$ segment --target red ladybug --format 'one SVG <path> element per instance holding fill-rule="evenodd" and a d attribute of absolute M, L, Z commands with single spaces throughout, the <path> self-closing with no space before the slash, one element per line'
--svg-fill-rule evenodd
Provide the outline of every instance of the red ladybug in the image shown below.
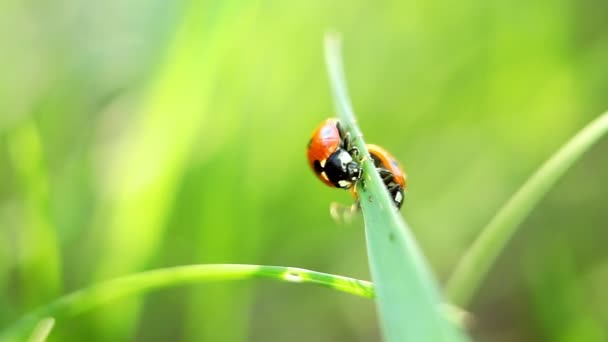
<path fill-rule="evenodd" d="M 407 184 L 407 178 L 401 167 L 395 158 L 388 152 L 378 145 L 368 144 L 367 147 L 374 164 L 378 171 L 397 208 L 400 208 L 403 202 L 405 189 Z"/>
<path fill-rule="evenodd" d="M 344 132 L 338 119 L 331 118 L 324 121 L 314 132 L 308 144 L 307 153 L 308 161 L 310 166 L 318 177 L 325 183 L 330 186 L 346 189 L 351 189 L 356 182 L 361 179 L 362 174 L 362 170 L 358 162 L 353 159 L 358 157 L 358 149 L 352 145 L 349 133 Z"/>

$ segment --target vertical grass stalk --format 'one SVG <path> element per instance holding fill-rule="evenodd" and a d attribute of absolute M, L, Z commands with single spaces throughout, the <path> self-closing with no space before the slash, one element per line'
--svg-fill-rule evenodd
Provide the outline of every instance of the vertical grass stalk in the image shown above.
<path fill-rule="evenodd" d="M 358 192 L 364 217 L 368 255 L 371 273 L 376 290 L 376 301 L 383 336 L 386 341 L 461 341 L 467 338 L 446 318 L 442 296 L 438 286 L 407 225 L 396 209 L 370 158 L 362 162 L 365 187 L 358 186 Z M 331 87 L 338 115 L 344 127 L 355 139 L 355 143 L 362 155 L 367 156 L 368 152 L 349 101 L 343 70 L 339 38 L 329 33 L 325 40 L 325 54 Z"/>

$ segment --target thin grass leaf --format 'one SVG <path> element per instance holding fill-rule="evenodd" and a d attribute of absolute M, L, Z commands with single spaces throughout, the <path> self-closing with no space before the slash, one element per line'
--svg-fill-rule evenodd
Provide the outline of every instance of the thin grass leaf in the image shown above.
<path fill-rule="evenodd" d="M 438 286 L 406 223 L 398 213 L 369 157 L 363 163 L 365 187 L 358 186 L 358 192 L 364 217 L 367 246 L 371 273 L 376 289 L 376 302 L 379 313 L 381 329 L 385 340 L 398 342 L 409 341 L 456 341 L 467 340 L 464 336 L 446 316 L 444 302 Z M 363 155 L 367 156 L 368 152 L 361 132 L 357 126 L 347 93 L 343 71 L 339 38 L 329 33 L 325 40 L 325 52 L 330 82 L 338 115 L 344 127 L 355 139 L 355 144 Z"/>
<path fill-rule="evenodd" d="M 469 302 L 493 263 L 522 222 L 542 198 L 556 182 L 579 158 L 586 151 L 604 135 L 608 132 L 608 112 L 606 112 L 585 127 L 560 149 L 533 174 L 500 210 L 483 230 L 459 263 L 447 284 L 447 293 L 450 299 L 459 305 L 466 306 Z"/>
<path fill-rule="evenodd" d="M 373 285 L 369 282 L 341 276 L 290 267 L 253 265 L 227 264 L 210 264 L 208 265 L 194 265 L 174 267 L 144 272 L 107 281 L 72 293 L 62 297 L 30 313 L 0 333 L 0 341 L 6 341 L 21 340 L 43 319 L 50 316 L 60 319 L 74 316 L 99 306 L 107 302 L 124 296 L 140 294 L 150 290 L 195 283 L 200 283 L 212 281 L 239 280 L 257 278 L 267 278 L 289 283 L 308 283 L 323 286 L 339 291 L 359 296 L 371 298 L 375 295 Z"/>
<path fill-rule="evenodd" d="M 33 332 L 29 338 L 27 342 L 45 342 L 48 337 L 51 331 L 54 326 L 55 322 L 54 318 L 48 317 L 41 320 L 35 327 Z"/>
<path fill-rule="evenodd" d="M 55 298 L 61 291 L 61 255 L 58 236 L 50 215 L 50 188 L 48 171 L 46 165 L 45 147 L 41 138 L 39 129 L 35 121 L 27 119 L 8 136 L 8 145 L 12 163 L 23 200 L 23 226 L 18 228 L 16 250 L 21 255 L 14 261 L 18 266 L 18 273 L 21 285 L 20 296 L 24 304 L 31 307 Z"/>
<path fill-rule="evenodd" d="M 178 195 L 180 185 L 189 166 L 191 154 L 198 140 L 214 127 L 209 109 L 229 42 L 234 42 L 233 35 L 238 32 L 239 14 L 235 4 L 229 1 L 218 3 L 213 13 L 214 20 L 208 20 L 209 12 L 207 3 L 200 1 L 189 1 L 184 4 L 182 14 L 161 61 L 155 69 L 143 95 L 137 111 L 130 115 L 128 135 L 123 135 L 112 159 L 105 163 L 107 179 L 94 220 L 94 231 L 102 232 L 96 242 L 98 246 L 99 262 L 95 267 L 91 281 L 104 280 L 140 271 L 161 248 L 170 215 Z M 135 300 L 130 300 L 97 313 L 93 319 L 97 325 L 113 327 L 95 332 L 100 340 L 127 340 L 131 336 L 142 305 Z M 202 329 L 222 324 L 218 322 L 207 325 L 196 324 Z M 216 142 L 223 141 L 223 135 L 216 135 Z M 240 250 L 232 246 L 226 250 L 231 252 Z M 219 245 L 218 237 L 226 234 L 215 236 L 212 240 Z M 214 144 L 199 144 L 201 149 Z M 187 326 L 186 331 L 194 329 Z"/>

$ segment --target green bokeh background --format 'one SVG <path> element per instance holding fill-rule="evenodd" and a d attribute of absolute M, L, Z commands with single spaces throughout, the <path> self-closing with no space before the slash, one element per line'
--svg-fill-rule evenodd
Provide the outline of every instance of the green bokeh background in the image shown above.
<path fill-rule="evenodd" d="M 63 294 L 105 279 L 152 268 L 195 263 L 243 263 L 294 266 L 369 279 L 361 219 L 350 226 L 335 224 L 327 213 L 330 201 L 351 203 L 348 193 L 324 186 L 306 166 L 305 146 L 314 127 L 334 112 L 322 55 L 322 36 L 330 28 L 343 35 L 346 71 L 353 103 L 367 141 L 383 145 L 403 163 L 411 184 L 402 211 L 442 284 L 480 229 L 535 168 L 581 127 L 608 107 L 608 2 L 595 0 L 571 1 L 363 1 L 108 1 L 58 0 L 53 2 L 2 0 L 0 12 L 0 326 L 5 326 L 27 311 Z M 470 310 L 477 318 L 471 334 L 479 341 L 608 341 L 608 276 L 607 223 L 608 140 L 593 148 L 557 185 L 528 219 L 486 279 Z M 67 321 L 59 321 L 49 340 L 237 341 L 378 341 L 379 335 L 373 302 L 320 288 L 255 281 L 182 287 L 122 300 Z"/>

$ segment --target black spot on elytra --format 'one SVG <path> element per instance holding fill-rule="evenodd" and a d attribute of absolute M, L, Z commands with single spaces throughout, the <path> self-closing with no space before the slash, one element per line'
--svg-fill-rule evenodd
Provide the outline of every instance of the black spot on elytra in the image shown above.
<path fill-rule="evenodd" d="M 315 160 L 314 163 L 314 168 L 315 172 L 320 173 L 324 171 L 324 170 L 319 161 L 317 160 Z"/>

